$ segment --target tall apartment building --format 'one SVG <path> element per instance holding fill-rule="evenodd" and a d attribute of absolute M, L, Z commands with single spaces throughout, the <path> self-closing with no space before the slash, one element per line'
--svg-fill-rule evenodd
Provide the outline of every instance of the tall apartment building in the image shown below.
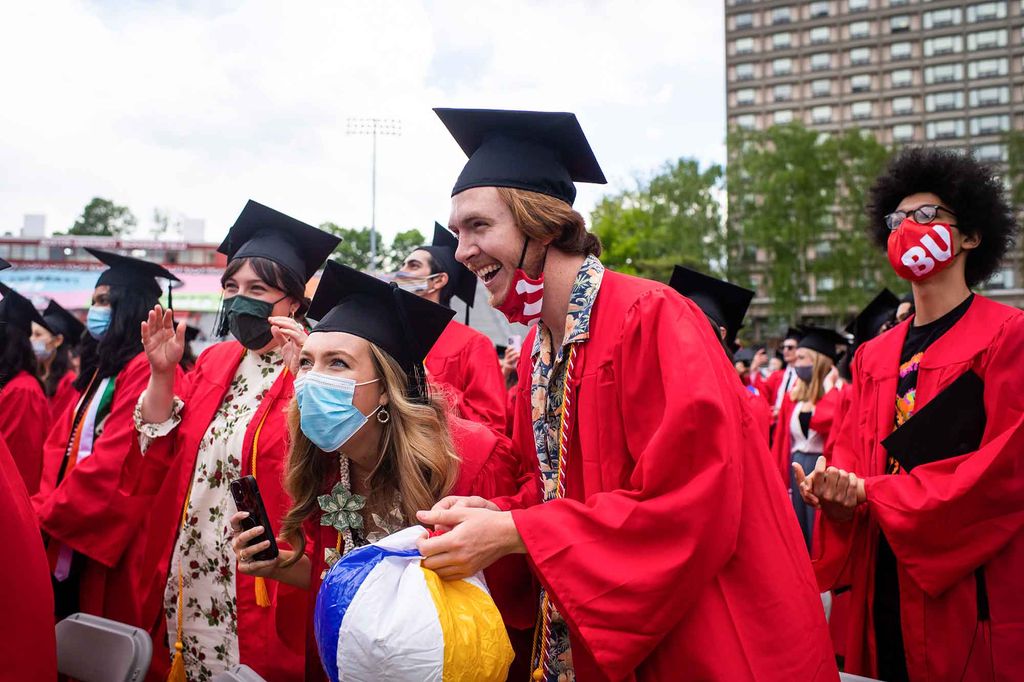
<path fill-rule="evenodd" d="M 993 0 L 982 2 L 949 0 L 726 0 L 727 112 L 729 127 L 761 129 L 795 120 L 821 131 L 838 131 L 854 127 L 871 131 L 886 145 L 918 144 L 951 147 L 972 151 L 978 158 L 1001 166 L 1008 155 L 1001 138 L 1007 130 L 1024 130 L 1024 0 Z M 1014 260 L 987 285 L 991 294 L 1018 305 L 1024 303 L 1019 261 Z"/>

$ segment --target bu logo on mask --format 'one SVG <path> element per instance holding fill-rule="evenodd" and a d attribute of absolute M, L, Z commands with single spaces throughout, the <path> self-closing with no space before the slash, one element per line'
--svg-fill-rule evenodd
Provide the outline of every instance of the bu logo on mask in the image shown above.
<path fill-rule="evenodd" d="M 921 225 L 906 219 L 903 224 L 890 235 L 888 247 L 890 262 L 898 275 L 905 279 L 919 281 L 943 269 L 952 262 L 953 254 L 952 237 L 949 226 L 942 224 Z"/>

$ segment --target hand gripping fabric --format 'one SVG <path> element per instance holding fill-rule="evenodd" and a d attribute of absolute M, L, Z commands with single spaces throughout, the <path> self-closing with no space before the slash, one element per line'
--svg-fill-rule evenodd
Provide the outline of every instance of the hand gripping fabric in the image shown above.
<path fill-rule="evenodd" d="M 505 680 L 513 653 L 504 625 L 481 573 L 463 580 L 443 581 L 433 571 L 423 568 L 415 542 L 426 530 L 416 525 L 384 538 L 380 542 L 351 551 L 333 566 L 324 579 L 317 598 L 314 617 L 315 634 L 322 663 L 332 682 L 367 680 L 394 682 L 499 682 Z"/>

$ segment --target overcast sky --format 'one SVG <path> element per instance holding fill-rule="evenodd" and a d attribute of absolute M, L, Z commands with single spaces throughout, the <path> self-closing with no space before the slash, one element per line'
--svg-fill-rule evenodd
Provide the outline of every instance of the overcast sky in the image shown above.
<path fill-rule="evenodd" d="M 385 235 L 415 226 L 427 235 L 434 220 L 446 223 L 450 189 L 466 158 L 430 110 L 438 106 L 575 111 L 611 183 L 607 187 L 581 186 L 576 206 L 586 214 L 602 193 L 624 187 L 669 159 L 692 155 L 707 163 L 724 161 L 724 3 L 712 0 L 495 2 L 490 0 L 264 2 L 35 0 L 6 4 L 0 30 L 4 104 L 0 109 L 0 233 L 19 231 L 25 213 L 46 213 L 49 232 L 67 229 L 90 198 L 98 195 L 129 206 L 146 229 L 156 207 L 206 221 L 206 239 L 219 240 L 249 197 L 314 224 L 329 220 L 350 227 L 370 224 L 371 138 L 346 135 L 348 118 L 377 116 L 401 119 L 402 135 L 378 140 L 377 226 Z"/>

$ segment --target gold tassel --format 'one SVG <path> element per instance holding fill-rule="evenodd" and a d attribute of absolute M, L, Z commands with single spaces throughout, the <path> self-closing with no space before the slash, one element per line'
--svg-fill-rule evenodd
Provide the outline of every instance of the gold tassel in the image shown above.
<path fill-rule="evenodd" d="M 263 608 L 267 608 L 271 606 L 271 603 L 265 578 L 261 577 L 255 577 L 255 596 L 257 605 Z"/>
<path fill-rule="evenodd" d="M 167 682 L 186 682 L 186 675 L 183 654 L 183 644 L 178 640 L 175 644 L 175 653 L 173 659 L 171 668 L 167 678 Z"/>

